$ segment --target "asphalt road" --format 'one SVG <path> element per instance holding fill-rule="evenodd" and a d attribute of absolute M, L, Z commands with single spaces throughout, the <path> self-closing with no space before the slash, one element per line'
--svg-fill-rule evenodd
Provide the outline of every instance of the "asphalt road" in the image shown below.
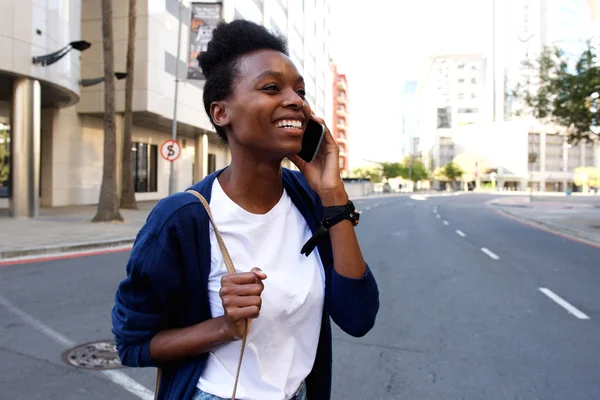
<path fill-rule="evenodd" d="M 369 399 L 492 399 L 600 400 L 600 249 L 573 242 L 521 224 L 497 214 L 484 203 L 492 198 L 481 194 L 426 198 L 405 196 L 368 199 L 356 202 L 363 213 L 358 230 L 363 252 L 377 278 L 381 293 L 381 307 L 376 327 L 362 339 L 351 338 L 336 328 L 334 332 L 334 378 L 332 399 L 358 400 Z M 120 369 L 117 376 L 74 368 L 63 363 L 61 353 L 71 345 L 110 338 L 110 311 L 116 286 L 123 277 L 127 252 L 0 268 L 0 399 L 138 399 L 144 397 L 134 383 L 153 389 L 154 369 Z"/>

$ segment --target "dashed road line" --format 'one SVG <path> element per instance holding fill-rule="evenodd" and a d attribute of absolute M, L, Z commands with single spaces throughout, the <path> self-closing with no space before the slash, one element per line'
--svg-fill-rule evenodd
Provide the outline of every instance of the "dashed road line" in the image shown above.
<path fill-rule="evenodd" d="M 569 303 L 561 297 L 549 289 L 545 288 L 539 288 L 540 292 L 541 292 L 562 307 L 569 313 L 579 319 L 586 320 L 591 319 L 587 315 Z"/>
<path fill-rule="evenodd" d="M 436 214 L 436 218 L 440 219 L 442 217 L 438 214 Z"/>
<path fill-rule="evenodd" d="M 484 247 L 480 249 L 483 252 L 491 258 L 495 260 L 499 260 L 497 259 L 501 258 L 494 253 L 488 249 Z"/>
<path fill-rule="evenodd" d="M 449 226 L 449 222 L 445 220 L 444 219 L 443 224 L 447 226 L 448 224 Z"/>
<path fill-rule="evenodd" d="M 460 230 L 456 230 L 456 232 L 459 236 L 464 237 L 467 235 Z"/>

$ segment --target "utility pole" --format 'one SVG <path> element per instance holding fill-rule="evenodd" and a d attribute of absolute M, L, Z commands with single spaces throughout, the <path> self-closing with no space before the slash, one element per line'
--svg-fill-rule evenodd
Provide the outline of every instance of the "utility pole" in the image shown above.
<path fill-rule="evenodd" d="M 181 51 L 182 21 L 183 7 L 180 0 L 178 3 L 178 30 L 177 53 L 175 73 L 175 81 L 174 104 L 172 124 L 172 140 L 177 141 L 177 118 L 178 102 L 179 80 L 179 70 Z M 174 161 L 170 161 L 169 195 L 175 193 L 175 178 Z"/>

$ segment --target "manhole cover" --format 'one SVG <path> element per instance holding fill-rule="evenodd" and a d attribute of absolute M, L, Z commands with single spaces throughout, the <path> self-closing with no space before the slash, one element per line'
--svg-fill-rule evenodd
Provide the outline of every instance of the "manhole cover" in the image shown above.
<path fill-rule="evenodd" d="M 81 345 L 71 349 L 67 350 L 63 353 L 63 360 L 67 363 L 78 368 L 81 368 L 95 370 L 101 370 L 122 368 L 122 365 L 118 356 L 117 350 L 114 342 L 110 341 L 101 341 Z"/>

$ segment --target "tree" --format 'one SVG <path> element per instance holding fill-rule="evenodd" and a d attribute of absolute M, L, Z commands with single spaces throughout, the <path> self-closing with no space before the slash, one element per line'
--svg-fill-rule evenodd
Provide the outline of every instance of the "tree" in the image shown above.
<path fill-rule="evenodd" d="M 352 177 L 358 178 L 369 179 L 374 183 L 381 183 L 383 179 L 381 171 L 379 168 L 372 168 L 365 167 L 361 168 L 357 168 L 352 171 Z"/>
<path fill-rule="evenodd" d="M 441 172 L 452 184 L 457 180 L 461 178 L 464 174 L 464 172 L 457 164 L 453 162 L 450 162 L 444 166 L 441 171 Z"/>
<path fill-rule="evenodd" d="M 575 169 L 575 173 L 574 182 L 576 185 L 581 186 L 585 188 L 590 187 L 596 188 L 600 188 L 600 168 L 592 167 L 580 167 Z"/>
<path fill-rule="evenodd" d="M 405 167 L 401 163 L 395 162 L 397 163 L 391 163 L 385 162 L 380 164 L 383 179 L 384 177 L 387 183 L 390 179 L 405 175 L 406 171 Z"/>
<path fill-rule="evenodd" d="M 119 211 L 119 196 L 117 188 L 117 143 L 115 117 L 115 100 L 114 61 L 112 15 L 112 0 L 102 0 L 102 28 L 104 72 L 105 84 L 104 101 L 105 105 L 104 116 L 104 147 L 103 174 L 98 207 L 97 212 L 92 222 L 112 221 L 124 221 Z"/>
<path fill-rule="evenodd" d="M 403 172 L 401 176 L 405 179 L 411 180 L 416 183 L 423 180 L 429 179 L 429 174 L 423 162 L 419 159 L 410 156 L 405 158 L 402 165 L 403 167 Z"/>
<path fill-rule="evenodd" d="M 135 56 L 136 18 L 136 0 L 129 0 L 128 38 L 128 42 L 126 68 L 127 76 L 125 92 L 125 107 L 122 160 L 121 199 L 120 208 L 131 209 L 137 209 L 133 178 L 133 170 L 131 153 L 132 145 L 133 115 L 132 109 L 133 105 L 134 68 Z"/>
<path fill-rule="evenodd" d="M 517 86 L 513 94 L 517 99 L 521 99 L 534 117 L 544 122 L 554 123 L 564 129 L 564 133 L 570 143 L 576 143 L 582 140 L 597 140 L 600 132 L 600 63 L 599 54 L 589 41 L 587 47 L 574 65 L 561 49 L 554 47 L 545 47 L 537 60 L 529 60 L 524 63 L 524 68 L 535 72 L 535 79 L 528 78 L 524 83 Z"/>

